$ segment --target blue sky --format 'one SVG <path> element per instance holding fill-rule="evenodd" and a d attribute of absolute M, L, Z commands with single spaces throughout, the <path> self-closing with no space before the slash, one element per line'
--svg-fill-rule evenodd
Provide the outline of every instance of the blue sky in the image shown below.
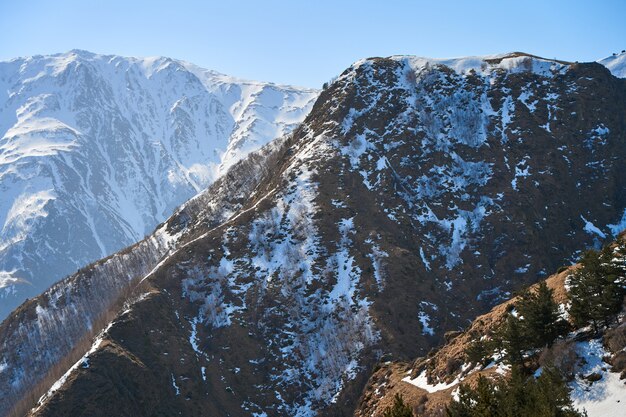
<path fill-rule="evenodd" d="M 207 68 L 245 78 L 316 87 L 341 72 L 353 62 L 364 57 L 406 54 L 434 57 L 449 57 L 490 54 L 513 51 L 523 51 L 551 58 L 584 61 L 595 60 L 626 48 L 626 0 L 569 1 L 531 0 L 509 1 L 396 1 L 342 0 L 276 1 L 218 1 L 48 0 L 12 1 L 0 0 L 0 60 L 21 56 L 62 52 L 77 48 L 99 53 L 139 56 L 163 55 L 186 60 Z"/>

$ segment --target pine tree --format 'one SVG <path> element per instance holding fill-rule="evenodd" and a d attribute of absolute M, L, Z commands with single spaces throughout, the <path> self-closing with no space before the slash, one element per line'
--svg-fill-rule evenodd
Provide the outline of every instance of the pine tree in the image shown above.
<path fill-rule="evenodd" d="M 605 247 L 602 252 L 588 251 L 583 255 L 580 261 L 582 265 L 570 278 L 570 292 L 571 304 L 570 313 L 575 325 L 582 327 L 590 323 L 596 333 L 601 324 L 608 325 L 612 317 L 621 311 L 625 291 L 623 279 L 624 275 L 623 268 L 616 265 L 612 262 L 613 253 L 610 247 Z"/>
<path fill-rule="evenodd" d="M 476 388 L 472 388 L 466 384 L 462 384 L 459 388 L 459 400 L 451 402 L 446 411 L 447 417 L 496 417 L 500 406 L 498 402 L 497 391 L 496 385 L 488 379 L 482 376 L 479 376 Z"/>
<path fill-rule="evenodd" d="M 497 385 L 493 383 L 488 379 L 481 376 L 479 378 L 477 386 L 475 390 L 475 403 L 473 408 L 474 416 L 486 417 L 497 416 L 500 407 L 498 399 L 497 390 L 498 390 Z"/>
<path fill-rule="evenodd" d="M 596 297 L 600 265 L 599 264 L 597 254 L 593 251 L 588 251 L 582 256 L 581 261 L 582 266 L 571 276 L 569 281 L 570 287 L 569 295 L 571 300 L 570 314 L 576 326 L 582 327 L 588 324 L 592 319 L 592 313 Z M 592 322 L 593 327 L 597 332 L 597 324 Z"/>
<path fill-rule="evenodd" d="M 625 279 L 626 271 L 623 265 L 619 265 L 612 260 L 615 256 L 611 247 L 606 245 L 600 253 L 600 260 L 605 284 L 600 299 L 599 311 L 605 326 L 609 325 L 612 318 L 622 310 L 624 299 L 626 295 L 626 283 Z"/>
<path fill-rule="evenodd" d="M 528 376 L 522 368 L 513 365 L 509 379 L 501 384 L 498 391 L 501 397 L 502 417 L 507 417 L 530 416 L 536 417 L 543 416 L 542 411 L 545 407 L 537 401 L 539 393 L 539 389 L 533 376 Z"/>
<path fill-rule="evenodd" d="M 521 297 L 516 306 L 519 313 L 523 318 L 521 322 L 522 332 L 527 339 L 527 343 L 533 348 L 548 346 L 552 345 L 555 339 L 561 334 L 564 327 L 559 315 L 559 309 L 557 304 L 553 298 L 553 290 L 547 287 L 546 281 L 542 281 L 535 292 L 527 290 L 523 292 Z"/>
<path fill-rule="evenodd" d="M 458 395 L 458 400 L 454 400 L 450 403 L 446 409 L 446 413 L 447 417 L 473 417 L 472 410 L 475 403 L 474 395 L 474 391 L 469 385 L 465 384 L 461 384 L 459 388 Z"/>
<path fill-rule="evenodd" d="M 523 366 L 524 360 L 524 352 L 528 346 L 522 332 L 521 326 L 519 320 L 511 315 L 509 315 L 499 335 L 500 343 L 505 352 L 504 358 L 506 363 L 513 365 L 518 365 Z"/>
<path fill-rule="evenodd" d="M 536 417 L 575 417 L 586 416 L 586 413 L 580 413 L 574 407 L 569 392 L 569 388 L 559 372 L 555 369 L 551 368 L 545 368 L 542 373 L 533 385 L 534 389 L 533 401 L 536 405 L 537 412 Z"/>
<path fill-rule="evenodd" d="M 453 400 L 446 410 L 448 417 L 519 417 L 523 416 L 542 417 L 582 417 L 586 415 L 575 410 L 569 395 L 569 390 L 566 384 L 557 372 L 551 369 L 545 369 L 541 376 L 537 379 L 532 376 L 525 376 L 523 369 L 514 366 L 509 378 L 505 380 L 491 381 L 480 375 L 475 389 L 465 384 L 460 385 L 458 400 Z"/>
<path fill-rule="evenodd" d="M 478 339 L 470 343 L 465 350 L 465 354 L 469 363 L 475 364 L 479 364 L 484 367 L 487 363 L 486 363 L 490 356 L 490 351 L 486 343 L 482 340 Z"/>
<path fill-rule="evenodd" d="M 402 396 L 396 392 L 394 399 L 394 404 L 391 406 L 386 408 L 383 413 L 383 417 L 413 417 L 413 413 L 410 407 L 404 403 Z"/>

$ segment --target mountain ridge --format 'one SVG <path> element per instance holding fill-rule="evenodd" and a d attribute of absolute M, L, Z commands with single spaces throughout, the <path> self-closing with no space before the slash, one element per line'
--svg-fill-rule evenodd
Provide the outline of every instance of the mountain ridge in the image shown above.
<path fill-rule="evenodd" d="M 225 81 L 237 83 L 243 83 L 263 85 L 269 85 L 302 91 L 317 92 L 317 88 L 284 83 L 280 83 L 269 81 L 253 80 L 241 77 L 226 74 L 219 71 L 202 67 L 186 60 L 160 55 L 147 56 L 133 55 L 124 55 L 94 52 L 82 49 L 72 49 L 66 52 L 59 52 L 48 54 L 38 54 L 21 56 L 0 60 L 0 63 L 11 63 L 19 61 L 25 61 L 52 57 L 55 58 L 73 56 L 77 58 L 90 59 L 106 58 L 113 60 L 133 61 L 137 63 L 141 62 L 145 63 L 161 61 L 176 63 L 184 67 L 194 68 L 194 72 L 207 73 Z"/>

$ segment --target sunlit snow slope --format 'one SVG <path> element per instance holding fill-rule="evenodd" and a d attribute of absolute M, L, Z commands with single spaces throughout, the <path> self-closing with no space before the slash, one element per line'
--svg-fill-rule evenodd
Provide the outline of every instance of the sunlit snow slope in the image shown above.
<path fill-rule="evenodd" d="M 90 262 L 108 255 L 141 239 L 172 213 L 173 209 L 205 187 L 235 162 L 272 139 L 288 132 L 305 117 L 318 94 L 315 90 L 240 80 L 169 58 L 133 58 L 99 55 L 83 51 L 73 51 L 63 54 L 14 59 L 0 64 L 0 320 L 26 298 L 39 293 L 61 277 Z"/>
<path fill-rule="evenodd" d="M 616 54 L 608 57 L 597 62 L 607 67 L 611 72 L 614 76 L 622 78 L 626 78 L 626 52 L 622 51 L 620 54 Z"/>

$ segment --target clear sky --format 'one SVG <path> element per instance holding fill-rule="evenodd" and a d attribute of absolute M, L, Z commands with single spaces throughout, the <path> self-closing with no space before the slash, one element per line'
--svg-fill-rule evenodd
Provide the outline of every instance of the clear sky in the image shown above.
<path fill-rule="evenodd" d="M 406 54 L 434 57 L 450 57 L 522 51 L 542 56 L 567 60 L 589 61 L 602 58 L 626 48 L 626 0 L 565 1 L 559 0 L 430 1 L 308 0 L 206 1 L 178 0 L 163 1 L 107 0 L 0 0 L 0 60 L 21 56 L 62 52 L 74 49 L 83 49 L 98 53 L 138 56 L 162 55 L 189 61 L 203 67 L 244 78 L 315 87 L 340 73 L 353 62 L 364 57 Z"/>

